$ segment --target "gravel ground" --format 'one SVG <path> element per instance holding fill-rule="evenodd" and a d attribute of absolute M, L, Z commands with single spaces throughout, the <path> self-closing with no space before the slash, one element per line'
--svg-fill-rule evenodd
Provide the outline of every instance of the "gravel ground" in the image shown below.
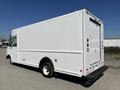
<path fill-rule="evenodd" d="M 0 90 L 120 90 L 120 71 L 119 66 L 120 64 L 117 63 L 118 60 L 112 61 L 110 60 L 114 58 L 109 57 L 111 56 L 105 55 L 106 63 L 106 64 L 111 67 L 105 72 L 103 76 L 92 85 L 88 88 L 82 86 L 79 82 L 79 78 L 77 79 L 75 79 L 75 77 L 60 75 L 57 79 L 53 77 L 54 78 L 49 79 L 45 78 L 35 69 L 29 68 L 24 66 L 16 65 L 10 65 L 8 60 L 5 59 L 5 57 L 6 49 L 0 49 Z M 117 64 L 117 69 L 116 67 Z"/>
<path fill-rule="evenodd" d="M 116 59 L 117 58 L 111 57 L 113 56 L 109 54 L 105 54 L 105 64 L 111 68 L 118 69 L 120 69 L 120 60 Z"/>

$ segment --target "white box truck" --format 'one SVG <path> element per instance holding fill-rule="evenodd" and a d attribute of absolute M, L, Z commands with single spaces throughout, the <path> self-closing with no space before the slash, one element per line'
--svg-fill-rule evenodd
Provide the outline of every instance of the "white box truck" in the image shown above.
<path fill-rule="evenodd" d="M 12 30 L 11 37 L 11 45 L 12 46 L 7 49 L 7 58 L 10 58 L 10 62 L 12 63 L 16 63 L 30 66 L 35 67 L 40 69 L 43 75 L 44 76 L 49 78 L 53 76 L 54 72 L 57 72 L 75 76 L 80 77 L 94 77 L 98 76 L 104 72 L 106 67 L 104 65 L 104 59 L 103 32 L 103 22 L 95 16 L 88 11 L 84 9 L 79 11 L 78 11 L 68 14 L 51 19 L 26 26 Z"/>

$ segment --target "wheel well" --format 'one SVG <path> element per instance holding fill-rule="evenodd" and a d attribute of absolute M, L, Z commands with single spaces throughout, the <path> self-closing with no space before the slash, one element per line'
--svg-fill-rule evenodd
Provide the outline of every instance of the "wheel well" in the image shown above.
<path fill-rule="evenodd" d="M 8 55 L 7 54 L 6 59 L 11 59 L 11 57 L 12 56 Z"/>
<path fill-rule="evenodd" d="M 50 58 L 46 57 L 45 57 L 43 58 L 42 58 L 39 64 L 39 68 L 41 68 L 42 64 L 46 62 L 49 62 L 53 67 L 54 70 L 54 66 L 53 63 Z"/>

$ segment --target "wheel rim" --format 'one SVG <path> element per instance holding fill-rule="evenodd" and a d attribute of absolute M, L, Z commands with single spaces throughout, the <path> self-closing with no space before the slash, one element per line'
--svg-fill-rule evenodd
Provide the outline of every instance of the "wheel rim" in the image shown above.
<path fill-rule="evenodd" d="M 49 75 L 50 71 L 49 72 L 49 67 L 48 66 L 44 66 L 43 69 L 44 76 L 45 75 Z"/>

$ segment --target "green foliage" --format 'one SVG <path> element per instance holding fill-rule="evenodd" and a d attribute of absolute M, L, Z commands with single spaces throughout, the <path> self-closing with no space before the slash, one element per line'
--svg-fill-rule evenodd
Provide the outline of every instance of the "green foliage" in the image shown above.
<path fill-rule="evenodd" d="M 120 47 L 105 47 L 104 50 L 105 53 L 120 53 Z"/>
<path fill-rule="evenodd" d="M 0 45 L 0 49 L 2 46 L 3 45 Z"/>

